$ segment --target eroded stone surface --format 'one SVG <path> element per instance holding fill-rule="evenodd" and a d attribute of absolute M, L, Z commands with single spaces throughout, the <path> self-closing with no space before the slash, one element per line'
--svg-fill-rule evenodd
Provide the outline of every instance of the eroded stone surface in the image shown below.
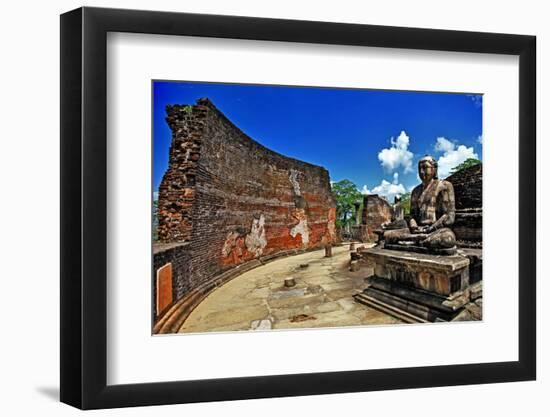
<path fill-rule="evenodd" d="M 251 228 L 245 239 L 246 248 L 251 252 L 257 257 L 261 255 L 267 243 L 264 225 L 265 223 L 265 218 L 262 213 L 258 219 L 253 219 Z"/>
<path fill-rule="evenodd" d="M 360 251 L 361 261 L 374 268 L 374 275 L 369 279 L 370 285 L 356 300 L 366 305 L 379 308 L 406 320 L 434 321 L 466 320 L 481 320 L 481 307 L 471 301 L 482 296 L 482 285 L 479 281 L 472 285 L 469 274 L 470 258 L 464 255 L 442 256 L 391 250 L 377 247 Z M 414 316 L 407 318 L 407 314 Z"/>
<path fill-rule="evenodd" d="M 409 252 L 389 250 L 378 247 L 374 247 L 360 252 L 363 262 L 374 267 L 374 274 L 379 277 L 442 295 L 449 295 L 454 292 L 465 289 L 469 284 L 469 275 L 468 267 L 470 263 L 468 257 L 458 256 L 439 256 Z"/>
<path fill-rule="evenodd" d="M 353 325 L 388 324 L 402 323 L 398 320 L 374 309 L 367 308 L 355 302 L 352 296 L 366 288 L 365 275 L 368 268 L 354 272 L 349 271 L 349 250 L 347 246 L 333 247 L 333 256 L 325 259 L 323 250 L 306 253 L 278 260 L 244 273 L 211 293 L 191 314 L 180 329 L 180 333 L 243 330 L 259 330 L 301 328 L 336 327 Z M 290 274 L 295 278 L 296 286 L 291 288 L 284 287 L 284 281 Z M 304 264 L 308 264 L 308 268 L 299 268 Z M 299 318 L 307 316 L 307 320 Z"/>
<path fill-rule="evenodd" d="M 356 237 L 365 242 L 376 242 L 378 238 L 374 231 L 380 228 L 382 224 L 391 221 L 392 211 L 390 204 L 384 199 L 375 194 L 371 195 L 366 195 L 364 198 L 364 208 L 362 215 L 362 224 L 358 233 L 361 235 Z"/>

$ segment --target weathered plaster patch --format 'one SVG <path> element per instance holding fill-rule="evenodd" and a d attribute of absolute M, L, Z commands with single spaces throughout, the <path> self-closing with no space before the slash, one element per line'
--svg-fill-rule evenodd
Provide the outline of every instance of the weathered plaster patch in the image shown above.
<path fill-rule="evenodd" d="M 298 224 L 293 227 L 290 232 L 290 234 L 293 238 L 300 234 L 302 239 L 302 243 L 305 247 L 309 242 L 309 231 L 307 222 L 307 218 L 305 218 L 300 220 Z"/>
<path fill-rule="evenodd" d="M 237 246 L 237 238 L 239 237 L 239 233 L 235 232 L 229 232 L 225 240 L 224 244 L 222 248 L 222 256 L 224 257 L 228 257 L 236 246 Z"/>
<path fill-rule="evenodd" d="M 259 219 L 253 219 L 253 220 L 250 232 L 246 235 L 245 242 L 246 248 L 251 252 L 255 254 L 255 256 L 259 256 L 263 253 L 263 249 L 267 246 L 267 241 L 264 226 L 265 222 L 265 218 L 263 214 L 261 214 Z"/>
<path fill-rule="evenodd" d="M 301 191 L 299 181 L 298 183 L 298 178 L 301 173 L 299 171 L 292 169 L 290 169 L 290 173 L 289 178 L 294 190 L 295 194 L 299 196 L 301 195 Z"/>
<path fill-rule="evenodd" d="M 301 235 L 302 245 L 304 247 L 308 246 L 309 240 L 309 234 L 308 221 L 307 216 L 304 209 L 294 209 L 292 215 L 299 222 L 290 229 L 290 235 L 294 238 L 299 234 Z"/>
<path fill-rule="evenodd" d="M 336 208 L 329 208 L 328 213 L 327 230 L 328 234 L 328 238 L 330 242 L 334 242 L 336 239 L 336 229 L 335 225 L 336 213 Z"/>

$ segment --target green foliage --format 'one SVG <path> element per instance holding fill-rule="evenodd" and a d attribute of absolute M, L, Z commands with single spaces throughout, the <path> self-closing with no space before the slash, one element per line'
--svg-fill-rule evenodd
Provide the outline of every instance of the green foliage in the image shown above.
<path fill-rule="evenodd" d="M 410 214 L 411 206 L 411 193 L 409 192 L 402 195 L 401 196 L 401 204 L 404 210 L 405 215 L 409 215 Z"/>
<path fill-rule="evenodd" d="M 362 200 L 362 195 L 355 184 L 349 180 L 345 179 L 332 184 L 332 192 L 336 201 L 336 225 L 343 228 L 348 228 L 355 223 L 356 215 L 360 214 L 360 209 L 356 211 L 354 203 L 361 202 Z"/>
<path fill-rule="evenodd" d="M 471 167 L 482 163 L 481 162 L 480 160 L 475 158 L 468 158 L 463 162 L 455 167 L 451 170 L 451 174 L 453 174 L 460 171 Z"/>
<path fill-rule="evenodd" d="M 188 114 L 192 113 L 193 109 L 193 106 L 189 105 L 185 105 L 182 110 Z"/>

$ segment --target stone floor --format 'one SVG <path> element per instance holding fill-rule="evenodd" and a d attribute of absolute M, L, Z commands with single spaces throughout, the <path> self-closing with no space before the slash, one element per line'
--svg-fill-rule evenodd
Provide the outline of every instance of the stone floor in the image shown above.
<path fill-rule="evenodd" d="M 377 325 L 401 323 L 399 320 L 358 303 L 353 300 L 352 296 L 366 288 L 365 279 L 367 271 L 350 272 L 348 268 L 350 257 L 349 244 L 333 248 L 333 257 L 324 258 L 324 250 L 314 251 L 291 257 L 279 259 L 244 273 L 212 292 L 191 314 L 180 329 L 179 333 L 189 333 L 214 331 L 257 330 L 327 327 L 337 327 L 355 325 Z M 287 289 L 284 285 L 285 278 L 294 278 L 296 285 Z"/>

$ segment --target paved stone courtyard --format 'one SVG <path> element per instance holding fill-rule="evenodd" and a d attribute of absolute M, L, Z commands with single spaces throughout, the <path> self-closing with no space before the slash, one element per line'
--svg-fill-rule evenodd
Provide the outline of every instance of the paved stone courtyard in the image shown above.
<path fill-rule="evenodd" d="M 257 330 L 328 327 L 336 327 L 356 325 L 382 325 L 400 323 L 400 321 L 383 313 L 355 302 L 351 296 L 366 289 L 365 277 L 368 271 L 349 272 L 349 244 L 332 248 L 333 256 L 329 258 L 324 257 L 324 250 L 319 250 L 277 260 L 244 273 L 215 290 L 194 310 L 184 323 L 178 332 L 188 333 L 216 331 Z M 289 278 L 295 278 L 295 287 L 284 287 L 284 281 Z"/>

